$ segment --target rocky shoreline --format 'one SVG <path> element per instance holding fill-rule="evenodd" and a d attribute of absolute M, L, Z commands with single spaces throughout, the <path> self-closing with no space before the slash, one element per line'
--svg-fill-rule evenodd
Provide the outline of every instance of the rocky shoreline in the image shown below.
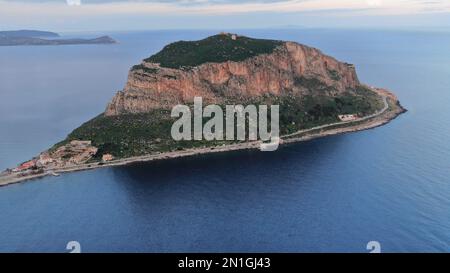
<path fill-rule="evenodd" d="M 97 163 L 90 163 L 74 164 L 73 166 L 48 168 L 38 173 L 33 173 L 26 175 L 17 174 L 12 173 L 8 174 L 4 173 L 0 175 L 0 186 L 4 186 L 29 180 L 52 175 L 56 176 L 62 173 L 96 169 L 99 168 L 119 166 L 135 163 L 169 159 L 199 155 L 203 154 L 233 151 L 251 149 L 259 149 L 261 142 L 255 141 L 221 146 L 189 149 L 178 151 L 126 158 Z M 322 137 L 372 129 L 386 124 L 406 111 L 400 104 L 398 100 L 394 94 L 384 89 L 373 88 L 379 95 L 385 98 L 386 107 L 379 113 L 350 122 L 343 122 L 300 131 L 296 133 L 286 136 L 282 136 L 280 140 L 280 145 L 310 140 Z"/>

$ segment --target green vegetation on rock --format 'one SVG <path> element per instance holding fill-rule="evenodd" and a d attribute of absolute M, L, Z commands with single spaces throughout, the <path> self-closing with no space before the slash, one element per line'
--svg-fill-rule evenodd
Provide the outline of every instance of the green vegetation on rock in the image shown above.
<path fill-rule="evenodd" d="M 146 73 L 153 74 L 157 73 L 158 71 L 158 69 L 156 68 L 149 68 L 143 65 L 144 64 L 140 64 L 138 65 L 134 65 L 131 69 L 131 71 L 142 70 Z"/>
<path fill-rule="evenodd" d="M 191 68 L 209 62 L 218 63 L 228 61 L 240 61 L 262 54 L 269 54 L 273 52 L 275 48 L 283 43 L 276 40 L 254 39 L 242 36 L 237 36 L 235 40 L 231 34 L 220 34 L 197 41 L 181 41 L 170 44 L 165 47 L 158 53 L 144 60 L 146 62 L 158 63 L 163 67 L 179 69 L 182 68 Z"/>
<path fill-rule="evenodd" d="M 356 114 L 360 116 L 366 116 L 374 113 L 378 110 L 382 109 L 384 105 L 383 101 L 380 96 L 365 87 L 361 86 L 355 91 L 349 91 L 342 95 L 335 97 L 320 95 L 314 96 L 310 95 L 302 97 L 280 97 L 278 103 L 280 106 L 280 126 L 281 134 L 288 134 L 293 133 L 299 130 L 306 129 L 321 125 L 338 122 L 338 115 L 349 114 Z"/>
<path fill-rule="evenodd" d="M 316 78 L 310 78 L 302 76 L 294 78 L 294 84 L 301 87 L 305 88 L 310 91 L 329 91 L 332 87 L 327 85 L 323 82 L 320 80 Z"/>
<path fill-rule="evenodd" d="M 93 145 L 99 148 L 98 154 L 98 160 L 102 154 L 111 153 L 117 158 L 122 158 L 162 152 L 181 150 L 188 148 L 201 147 L 210 147 L 230 143 L 225 141 L 174 141 L 171 137 L 171 126 L 176 119 L 170 117 L 170 110 L 154 110 L 144 114 L 130 114 L 114 116 L 108 116 L 100 115 L 84 124 L 72 132 L 65 141 L 56 145 L 62 145 L 72 140 L 91 140 Z M 280 131 L 281 135 L 293 133 L 299 130 L 310 128 L 339 121 L 338 114 L 358 114 L 362 116 L 369 115 L 383 108 L 383 101 L 377 94 L 365 87 L 361 86 L 356 91 L 349 91 L 344 95 L 333 97 L 324 95 L 299 97 L 295 96 L 281 96 L 267 95 L 256 98 L 252 101 L 246 101 L 245 104 L 276 104 L 280 105 Z"/>
<path fill-rule="evenodd" d="M 346 114 L 354 114 L 362 117 L 372 114 L 383 108 L 384 104 L 382 98 L 370 89 L 362 85 L 353 90 L 343 88 L 339 91 L 336 86 L 322 81 L 320 77 L 314 77 L 315 74 L 296 74 L 292 88 L 286 88 L 280 96 L 262 92 L 258 96 L 227 96 L 230 87 L 226 84 L 214 86 L 211 91 L 229 105 L 280 105 L 280 134 L 285 135 L 322 125 L 335 123 L 339 121 L 339 115 Z M 99 160 L 103 154 L 111 154 L 116 158 L 122 158 L 166 152 L 198 147 L 212 147 L 224 144 L 231 144 L 239 141 L 174 141 L 171 136 L 171 129 L 173 124 L 177 119 L 170 116 L 170 110 L 154 109 L 146 113 L 134 114 L 124 114 L 112 116 L 102 114 L 87 122 L 75 130 L 63 142 L 56 144 L 54 148 L 73 140 L 91 140 L 93 145 L 99 149 L 95 160 Z M 147 63 L 159 63 L 161 67 L 177 69 L 189 69 L 208 62 L 219 63 L 230 61 L 238 62 L 262 54 L 271 54 L 283 41 L 256 39 L 228 34 L 220 34 L 198 41 L 180 41 L 168 45 L 158 53 L 145 60 L 142 64 L 137 65 L 131 68 L 139 73 L 144 72 L 148 74 L 157 73 L 160 68 Z M 330 78 L 335 81 L 340 81 L 344 72 L 329 69 L 327 73 Z M 173 75 L 163 75 L 162 77 L 177 79 Z M 220 105 L 224 113 L 226 105 Z M 299 88 L 302 92 L 293 91 Z M 205 118 L 204 122 L 210 120 Z"/>
<path fill-rule="evenodd" d="M 328 70 L 328 73 L 331 78 L 332 79 L 336 81 L 337 81 L 341 80 L 341 76 L 338 71 L 334 70 Z"/>

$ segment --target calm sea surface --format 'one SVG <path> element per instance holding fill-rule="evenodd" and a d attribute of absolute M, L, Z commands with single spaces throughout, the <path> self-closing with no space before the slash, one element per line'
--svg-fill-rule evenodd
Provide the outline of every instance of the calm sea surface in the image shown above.
<path fill-rule="evenodd" d="M 361 82 L 394 90 L 409 112 L 386 126 L 367 131 L 337 136 L 286 146 L 274 153 L 263 153 L 256 151 L 235 152 L 81 172 L 46 178 L 0 188 L 0 252 L 66 252 L 67 241 L 79 241 L 83 252 L 365 252 L 368 241 L 379 241 L 384 252 L 450 252 L 450 32 L 415 32 L 343 30 L 251 30 L 239 32 L 250 36 L 297 41 L 319 48 L 328 54 L 356 65 Z M 30 158 L 64 138 L 70 131 L 101 112 L 114 94 L 124 86 L 129 68 L 173 41 L 202 38 L 215 33 L 211 31 L 151 31 L 153 32 L 108 33 L 121 42 L 116 45 L 26 47 L 0 47 L 0 170 Z"/>

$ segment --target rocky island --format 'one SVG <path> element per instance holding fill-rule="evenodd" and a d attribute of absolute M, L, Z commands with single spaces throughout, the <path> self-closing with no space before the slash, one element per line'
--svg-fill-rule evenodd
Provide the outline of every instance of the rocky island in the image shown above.
<path fill-rule="evenodd" d="M 20 30 L 18 31 L 0 31 L 0 46 L 22 46 L 29 45 L 27 46 L 46 45 L 70 45 L 93 44 L 112 44 L 117 43 L 115 40 L 108 36 L 102 36 L 97 38 L 89 39 L 74 38 L 66 39 L 59 39 L 60 35 L 57 33 L 45 31 L 29 30 Z"/>
<path fill-rule="evenodd" d="M 159 52 L 131 68 L 124 89 L 118 92 L 107 105 L 104 112 L 76 129 L 64 140 L 32 159 L 2 173 L 0 177 L 0 186 L 46 175 L 59 175 L 59 173 L 139 162 L 242 149 L 258 149 L 259 141 L 176 141 L 171 138 L 171 126 L 174 121 L 170 114 L 173 106 L 180 104 L 192 105 L 194 97 L 202 97 L 205 103 L 212 103 L 222 106 L 229 104 L 280 105 L 280 124 L 281 144 L 300 141 L 324 136 L 368 129 L 383 125 L 404 112 L 396 96 L 387 90 L 368 86 L 359 82 L 354 66 L 326 55 L 317 49 L 293 42 L 257 39 L 226 33 L 222 33 L 199 41 L 182 41 L 169 44 Z"/>

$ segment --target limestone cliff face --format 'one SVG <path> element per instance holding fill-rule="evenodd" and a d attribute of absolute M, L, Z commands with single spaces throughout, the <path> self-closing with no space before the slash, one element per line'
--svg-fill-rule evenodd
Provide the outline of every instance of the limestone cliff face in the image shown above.
<path fill-rule="evenodd" d="M 293 42 L 284 42 L 271 53 L 258 55 L 238 62 L 230 61 L 219 63 L 206 63 L 187 69 L 177 69 L 162 67 L 157 63 L 144 62 L 130 71 L 127 83 L 123 91 L 118 92 L 108 105 L 105 114 L 109 116 L 127 113 L 143 113 L 156 108 L 170 108 L 178 104 L 184 104 L 192 102 L 195 96 L 203 97 L 205 103 L 223 103 L 231 100 L 240 101 L 270 93 L 278 96 L 289 95 L 301 96 L 318 92 L 325 92 L 329 95 L 336 95 L 351 89 L 355 89 L 359 83 L 354 67 L 323 54 L 319 50 Z"/>

